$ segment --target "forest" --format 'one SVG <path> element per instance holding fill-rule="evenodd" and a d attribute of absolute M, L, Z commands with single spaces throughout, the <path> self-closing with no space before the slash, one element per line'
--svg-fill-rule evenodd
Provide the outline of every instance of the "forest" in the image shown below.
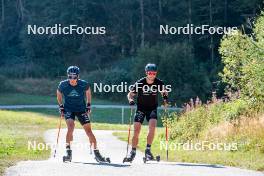
<path fill-rule="evenodd" d="M 32 78 L 32 79 L 45 78 L 49 80 L 62 79 L 66 76 L 66 68 L 70 65 L 78 65 L 81 69 L 81 76 L 91 82 L 98 82 L 114 84 L 122 82 L 133 83 L 144 75 L 144 67 L 147 62 L 157 63 L 159 72 L 158 76 L 168 84 L 172 84 L 173 90 L 171 96 L 174 101 L 180 104 L 198 96 L 205 102 L 211 96 L 212 92 L 216 91 L 218 96 L 223 96 L 226 85 L 221 80 L 219 73 L 224 68 L 219 52 L 220 41 L 223 35 L 205 33 L 204 35 L 189 34 L 169 35 L 160 35 L 160 25 L 177 26 L 184 26 L 192 24 L 196 26 L 207 25 L 215 27 L 235 27 L 243 29 L 245 33 L 251 33 L 253 20 L 259 14 L 263 7 L 263 2 L 259 0 L 191 0 L 184 1 L 176 0 L 113 0 L 109 1 L 101 0 L 48 0 L 44 1 L 14 0 L 1 0 L 0 9 L 1 14 L 0 25 L 0 66 L 1 72 L 0 79 L 2 83 L 6 80 Z M 27 25 L 48 26 L 53 26 L 58 23 L 64 26 L 75 25 L 82 26 L 105 27 L 106 31 L 105 35 L 79 35 L 75 34 L 69 35 L 28 35 L 27 30 Z M 112 94 L 111 96 L 117 99 L 120 95 Z M 2 85 L 1 91 L 5 91 Z M 103 97 L 108 95 L 98 95 Z"/>

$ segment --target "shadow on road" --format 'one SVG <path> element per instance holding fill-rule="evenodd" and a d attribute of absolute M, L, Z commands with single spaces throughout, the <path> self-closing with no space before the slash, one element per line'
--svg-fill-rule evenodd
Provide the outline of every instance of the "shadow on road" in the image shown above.
<path fill-rule="evenodd" d="M 107 163 L 96 163 L 82 162 L 71 162 L 74 163 L 83 164 L 96 165 L 100 165 L 101 167 L 101 165 L 105 166 L 116 167 L 128 167 L 131 165 L 121 164 Z"/>
<path fill-rule="evenodd" d="M 184 166 L 188 166 L 193 167 L 197 166 L 198 167 L 203 167 L 218 168 L 226 168 L 224 166 L 216 165 L 202 164 L 193 164 L 183 163 L 179 163 L 176 165 Z"/>
<path fill-rule="evenodd" d="M 226 168 L 223 166 L 217 165 L 203 164 L 199 164 L 183 163 L 175 163 L 163 162 L 159 163 L 155 162 L 150 162 L 152 163 L 145 163 L 147 164 L 151 164 L 166 165 L 170 165 L 179 166 L 194 167 L 202 167 L 217 168 Z"/>

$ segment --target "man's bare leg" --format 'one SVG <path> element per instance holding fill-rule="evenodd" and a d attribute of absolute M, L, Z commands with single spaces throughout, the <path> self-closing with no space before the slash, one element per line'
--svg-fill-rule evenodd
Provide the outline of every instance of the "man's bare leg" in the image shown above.
<path fill-rule="evenodd" d="M 157 124 L 157 120 L 155 119 L 150 119 L 149 122 L 149 129 L 147 139 L 147 144 L 151 145 L 153 141 L 155 135 L 155 131 Z"/>
<path fill-rule="evenodd" d="M 139 137 L 141 129 L 141 123 L 139 122 L 134 122 L 134 132 L 132 140 L 132 149 L 136 149 L 136 148 L 138 144 Z"/>
<path fill-rule="evenodd" d="M 97 148 L 97 142 L 95 137 L 93 133 L 91 128 L 91 124 L 89 123 L 85 124 L 84 123 L 83 127 L 89 139 L 91 145 L 92 147 L 93 145 L 94 151 L 95 158 L 97 162 L 106 162 L 110 163 L 110 161 L 111 163 L 110 158 L 108 158 L 102 157 L 102 156 Z"/>
<path fill-rule="evenodd" d="M 69 148 L 71 143 L 73 140 L 73 133 L 75 125 L 74 120 L 72 119 L 67 119 L 66 121 L 67 127 L 66 142 L 66 147 L 68 146 Z"/>
<path fill-rule="evenodd" d="M 93 133 L 91 128 L 91 124 L 89 123 L 85 124 L 84 123 L 83 127 L 89 139 L 91 146 L 95 149 L 97 149 L 97 142 L 95 137 Z"/>
<path fill-rule="evenodd" d="M 67 127 L 66 142 L 66 154 L 67 155 L 63 156 L 63 160 L 64 162 L 67 161 L 71 161 L 72 155 L 72 151 L 70 146 L 72 141 L 73 141 L 73 133 L 75 125 L 74 120 L 72 119 L 67 119 L 66 121 Z"/>
<path fill-rule="evenodd" d="M 155 135 L 155 131 L 157 123 L 157 120 L 155 119 L 150 119 L 149 122 L 149 130 L 147 138 L 147 143 L 145 152 L 145 156 L 148 158 L 152 160 L 153 158 L 154 160 L 154 157 L 152 153 L 151 152 L 151 145 L 153 141 Z"/>
<path fill-rule="evenodd" d="M 136 148 L 138 144 L 139 136 L 141 129 L 141 123 L 139 122 L 134 122 L 134 132 L 132 140 L 132 151 L 131 151 L 129 156 L 128 156 L 122 161 L 125 162 L 132 162 L 136 155 Z"/>

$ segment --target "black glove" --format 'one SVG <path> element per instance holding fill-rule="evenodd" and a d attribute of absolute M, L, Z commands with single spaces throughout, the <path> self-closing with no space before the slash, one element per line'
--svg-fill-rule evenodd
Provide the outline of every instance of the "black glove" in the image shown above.
<path fill-rule="evenodd" d="M 91 104 L 89 103 L 87 103 L 85 110 L 88 114 L 89 113 L 91 112 Z"/>
<path fill-rule="evenodd" d="M 132 106 L 136 105 L 135 104 L 135 103 L 132 99 L 130 102 L 129 100 L 129 105 Z"/>
<path fill-rule="evenodd" d="M 65 110 L 64 112 L 64 107 L 62 103 L 60 106 L 59 104 L 59 112 L 60 114 L 64 114 Z"/>

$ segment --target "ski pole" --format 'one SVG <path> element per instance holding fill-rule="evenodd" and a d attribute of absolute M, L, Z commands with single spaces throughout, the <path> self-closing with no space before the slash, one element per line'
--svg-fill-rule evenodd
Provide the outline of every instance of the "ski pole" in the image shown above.
<path fill-rule="evenodd" d="M 167 111 L 167 105 L 165 102 L 164 107 L 165 115 L 165 119 L 166 123 L 165 121 L 166 125 L 165 127 L 166 131 L 165 133 L 166 137 L 166 160 L 168 161 L 169 156 L 168 145 L 168 125 L 167 114 L 168 116 Z"/>
<path fill-rule="evenodd" d="M 133 113 L 133 107 L 131 107 L 131 112 L 129 122 L 128 135 L 127 143 L 127 147 L 126 156 L 128 155 L 128 151 L 129 147 L 130 139 L 131 125 L 131 121 Z"/>
<path fill-rule="evenodd" d="M 58 130 L 57 135 L 56 145 L 54 153 L 54 158 L 55 158 L 58 144 L 60 132 L 61 126 L 61 122 L 63 118 L 63 114 L 61 114 L 58 126 Z"/>

